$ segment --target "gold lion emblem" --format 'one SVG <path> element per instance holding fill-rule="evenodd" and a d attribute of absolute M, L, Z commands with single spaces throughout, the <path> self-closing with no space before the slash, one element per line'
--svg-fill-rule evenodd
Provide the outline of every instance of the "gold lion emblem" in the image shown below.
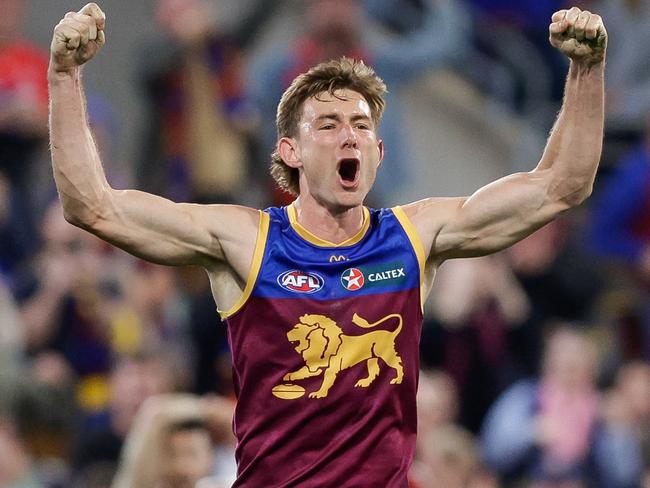
<path fill-rule="evenodd" d="M 346 335 L 334 320 L 322 315 L 306 314 L 300 317 L 300 321 L 287 334 L 288 341 L 297 344 L 295 349 L 303 358 L 306 365 L 297 370 L 288 373 L 283 377 L 284 381 L 299 380 L 323 374 L 323 381 L 319 389 L 309 394 L 309 398 L 321 398 L 326 397 L 339 372 L 366 361 L 368 376 L 358 380 L 355 386 L 364 388 L 369 386 L 380 373 L 378 358 L 381 358 L 383 362 L 395 371 L 395 376 L 389 383 L 394 384 L 401 384 L 403 377 L 402 361 L 395 348 L 395 340 L 402 328 L 403 318 L 398 314 L 391 314 L 373 323 L 369 323 L 355 313 L 351 322 L 362 328 L 372 328 L 390 319 L 398 319 L 398 325 L 393 331 L 377 330 L 356 336 Z"/>

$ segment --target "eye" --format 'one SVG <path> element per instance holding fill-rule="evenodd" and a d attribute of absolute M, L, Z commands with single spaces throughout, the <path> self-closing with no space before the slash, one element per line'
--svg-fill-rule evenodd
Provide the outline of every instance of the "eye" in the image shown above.
<path fill-rule="evenodd" d="M 335 128 L 334 124 L 328 123 L 329 124 L 325 124 L 319 127 L 319 130 L 331 130 Z"/>
<path fill-rule="evenodd" d="M 356 128 L 363 130 L 369 130 L 370 128 L 370 126 L 368 124 L 364 123 L 358 123 L 357 125 L 356 123 Z"/>

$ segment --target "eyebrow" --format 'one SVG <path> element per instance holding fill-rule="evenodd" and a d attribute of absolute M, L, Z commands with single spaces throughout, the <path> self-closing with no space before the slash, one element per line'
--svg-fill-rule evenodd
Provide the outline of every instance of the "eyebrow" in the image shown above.
<path fill-rule="evenodd" d="M 338 122 L 342 120 L 340 115 L 336 113 L 327 113 L 318 116 L 315 120 L 317 122 L 328 119 L 334 120 Z M 372 122 L 372 120 L 369 116 L 361 114 L 355 114 L 350 117 L 350 122 L 355 122 L 361 120 L 369 121 Z"/>

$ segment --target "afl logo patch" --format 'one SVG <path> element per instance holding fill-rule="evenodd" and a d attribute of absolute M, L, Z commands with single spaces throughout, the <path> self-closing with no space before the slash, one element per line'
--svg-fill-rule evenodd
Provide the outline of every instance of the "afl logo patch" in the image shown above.
<path fill-rule="evenodd" d="M 364 275 L 360 269 L 356 268 L 349 268 L 345 270 L 341 276 L 341 283 L 346 290 L 351 291 L 355 291 L 361 289 L 365 283 L 365 279 Z"/>
<path fill-rule="evenodd" d="M 277 281 L 282 288 L 289 291 L 299 293 L 313 293 L 318 291 L 324 286 L 324 279 L 318 274 L 310 272 L 305 272 L 298 270 L 290 270 L 292 271 L 287 271 L 278 276 Z"/>

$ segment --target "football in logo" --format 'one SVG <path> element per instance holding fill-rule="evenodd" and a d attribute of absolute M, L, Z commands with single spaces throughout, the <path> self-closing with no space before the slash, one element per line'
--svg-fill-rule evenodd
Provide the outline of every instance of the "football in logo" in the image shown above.
<path fill-rule="evenodd" d="M 286 290 L 298 293 L 313 293 L 321 289 L 324 284 L 324 279 L 318 274 L 310 272 L 305 272 L 298 270 L 290 270 L 292 271 L 287 271 L 278 276 L 277 281 L 280 286 Z"/>
<path fill-rule="evenodd" d="M 357 268 L 350 268 L 345 270 L 341 276 L 341 282 L 344 288 L 345 288 L 349 291 L 354 291 L 358 290 L 363 287 L 365 282 L 365 278 L 361 270 Z"/>

